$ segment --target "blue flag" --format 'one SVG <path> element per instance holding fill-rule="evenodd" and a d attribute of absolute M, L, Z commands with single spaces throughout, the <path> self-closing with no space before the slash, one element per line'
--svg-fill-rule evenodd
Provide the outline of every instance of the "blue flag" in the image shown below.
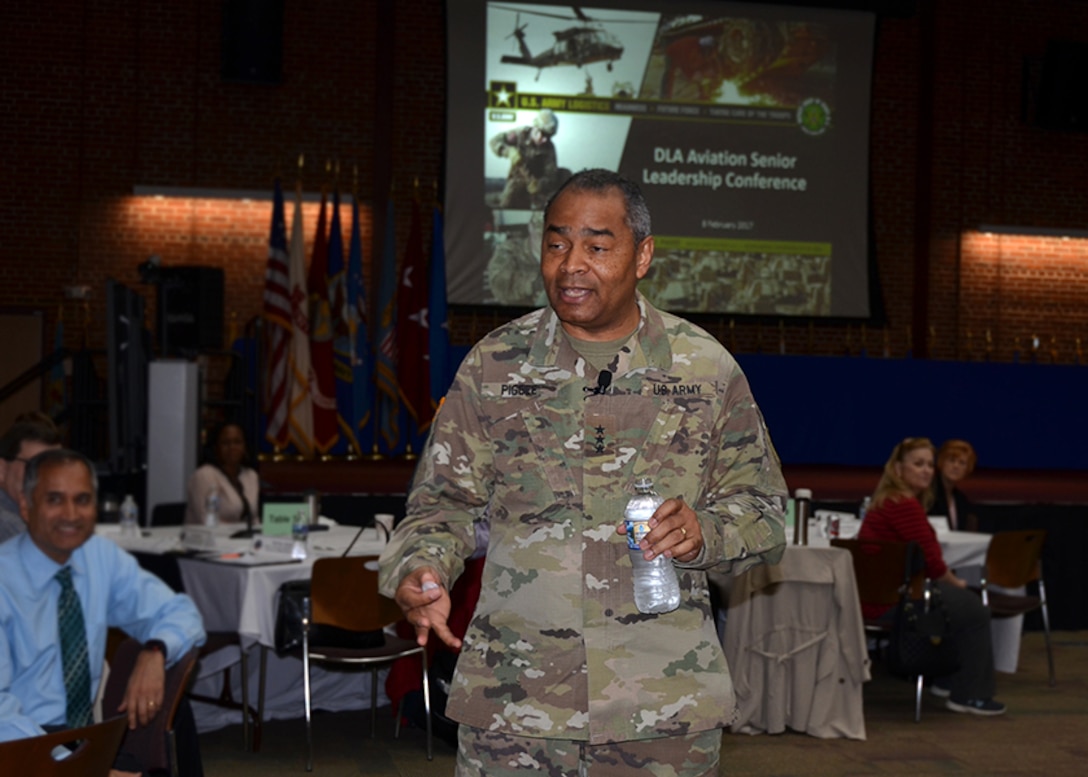
<path fill-rule="evenodd" d="M 433 212 L 433 224 L 432 245 L 429 270 L 429 310 L 430 324 L 429 329 L 430 389 L 433 406 L 436 411 L 450 386 L 449 365 L 449 352 L 450 344 L 448 326 L 448 308 L 446 290 L 443 213 L 440 206 L 436 205 Z"/>

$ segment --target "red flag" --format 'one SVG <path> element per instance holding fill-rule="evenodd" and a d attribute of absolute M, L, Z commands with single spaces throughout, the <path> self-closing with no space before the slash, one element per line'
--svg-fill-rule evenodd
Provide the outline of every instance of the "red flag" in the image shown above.
<path fill-rule="evenodd" d="M 433 410 L 430 398 L 430 376 L 428 364 L 429 337 L 428 320 L 428 286 L 419 202 L 414 199 L 408 241 L 401 271 L 397 305 L 397 345 L 399 382 L 402 399 L 408 411 L 416 421 L 418 430 L 422 431 L 428 427 L 433 416 Z"/>
<path fill-rule="evenodd" d="M 396 301 L 398 281 L 395 243 L 396 239 L 394 205 L 391 197 L 387 202 L 386 219 L 379 278 L 378 297 L 378 326 L 375 351 L 376 359 L 375 377 L 376 391 L 376 407 L 380 436 L 385 452 L 391 454 L 396 452 L 401 443 L 400 424 L 400 391 L 398 385 L 396 323 Z"/>
<path fill-rule="evenodd" d="M 264 293 L 264 312 L 267 328 L 267 350 L 265 388 L 265 403 L 267 418 L 265 437 L 278 449 L 286 448 L 288 441 L 288 383 L 287 379 L 288 353 L 291 335 L 291 306 L 289 296 L 289 275 L 284 204 L 279 179 L 275 181 L 274 203 Z"/>
<path fill-rule="evenodd" d="M 292 313 L 292 329 L 289 353 L 289 427 L 291 440 L 299 454 L 308 459 L 313 457 L 313 414 L 311 388 L 312 364 L 310 353 L 309 305 L 305 261 L 305 243 L 302 213 L 301 186 L 300 182 L 296 189 L 295 203 L 289 251 L 290 298 Z"/>
<path fill-rule="evenodd" d="M 323 192 L 307 285 L 310 299 L 310 352 L 312 367 L 313 436 L 316 453 L 327 453 L 336 442 L 338 437 L 335 386 L 333 333 L 331 312 L 328 294 L 328 250 L 326 234 L 326 196 Z"/>

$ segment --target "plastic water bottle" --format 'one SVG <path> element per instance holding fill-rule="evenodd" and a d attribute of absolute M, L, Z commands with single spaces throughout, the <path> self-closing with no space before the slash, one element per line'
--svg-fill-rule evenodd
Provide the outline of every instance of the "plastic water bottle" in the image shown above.
<path fill-rule="evenodd" d="M 139 535 L 139 509 L 132 494 L 126 495 L 120 508 L 120 524 L 122 536 L 128 536 L 133 537 Z"/>
<path fill-rule="evenodd" d="M 680 602 L 680 588 L 672 560 L 660 554 L 651 561 L 645 561 L 639 542 L 649 532 L 648 522 L 658 507 L 664 501 L 653 489 L 652 481 L 646 477 L 636 482 L 636 494 L 627 504 L 624 514 L 626 525 L 629 554 L 633 570 L 635 603 L 640 612 L 650 614 L 666 613 L 676 609 Z"/>
<path fill-rule="evenodd" d="M 220 498 L 218 490 L 214 488 L 207 494 L 205 501 L 204 521 L 205 527 L 214 527 L 218 526 Z"/>
<path fill-rule="evenodd" d="M 860 506 L 859 511 L 858 517 L 859 521 L 859 525 L 864 519 L 869 509 L 871 502 L 871 496 L 865 496 Z"/>

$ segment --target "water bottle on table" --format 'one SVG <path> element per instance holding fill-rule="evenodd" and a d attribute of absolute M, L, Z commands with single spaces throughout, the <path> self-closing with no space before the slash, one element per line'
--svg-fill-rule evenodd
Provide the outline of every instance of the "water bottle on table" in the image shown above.
<path fill-rule="evenodd" d="M 127 494 L 120 508 L 120 526 L 122 536 L 127 536 L 134 537 L 139 535 L 139 509 L 132 494 Z"/>
<path fill-rule="evenodd" d="M 640 612 L 650 614 L 666 613 L 676 609 L 680 601 L 679 585 L 672 560 L 662 555 L 657 556 L 651 561 L 646 561 L 639 543 L 649 530 L 648 522 L 664 500 L 653 489 L 652 481 L 646 477 L 636 482 L 636 495 L 628 502 L 624 514 L 626 525 L 629 554 L 633 570 L 635 603 Z"/>
<path fill-rule="evenodd" d="M 204 522 L 205 526 L 213 528 L 218 525 L 220 497 L 217 489 L 213 488 L 206 496 L 205 503 Z"/>

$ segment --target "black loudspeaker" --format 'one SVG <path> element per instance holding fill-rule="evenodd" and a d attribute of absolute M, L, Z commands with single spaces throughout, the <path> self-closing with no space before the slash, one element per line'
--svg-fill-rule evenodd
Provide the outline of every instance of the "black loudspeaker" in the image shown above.
<path fill-rule="evenodd" d="M 1088 131 L 1088 44 L 1080 42 L 1051 40 L 1048 44 L 1042 68 L 1036 114 L 1036 124 L 1047 129 L 1084 132 Z"/>
<path fill-rule="evenodd" d="M 224 299 L 224 272 L 220 268 L 196 266 L 162 267 L 159 271 L 157 305 L 158 310 L 157 333 L 161 355 L 165 357 L 180 355 L 192 355 L 202 350 L 218 350 L 223 348 Z"/>
<path fill-rule="evenodd" d="M 280 83 L 282 79 L 284 2 L 280 0 L 222 0 L 222 74 L 224 79 L 257 83 Z"/>

